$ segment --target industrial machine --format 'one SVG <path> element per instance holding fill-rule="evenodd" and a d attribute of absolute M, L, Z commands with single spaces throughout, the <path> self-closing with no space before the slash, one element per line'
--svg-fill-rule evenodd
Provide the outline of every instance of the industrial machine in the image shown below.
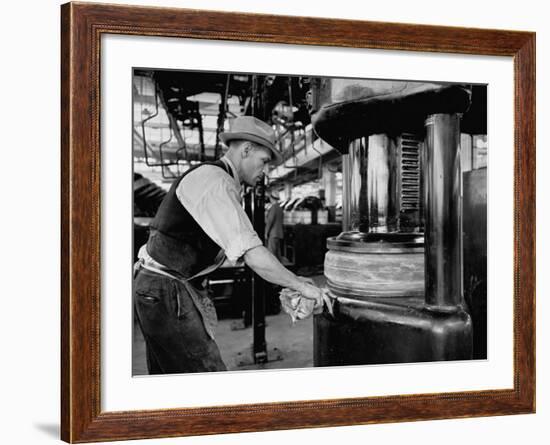
<path fill-rule="evenodd" d="M 312 123 L 317 134 L 342 154 L 343 172 L 343 233 L 327 241 L 328 252 L 325 258 L 325 274 L 330 295 L 334 302 L 334 316 L 324 313 L 316 316 L 314 322 L 314 366 L 396 363 L 473 359 L 473 318 L 465 301 L 463 287 L 462 172 L 460 152 L 461 119 L 469 124 L 484 119 L 484 97 L 480 97 L 480 105 L 472 106 L 472 87 L 453 84 L 377 81 L 326 78 L 313 83 Z"/>

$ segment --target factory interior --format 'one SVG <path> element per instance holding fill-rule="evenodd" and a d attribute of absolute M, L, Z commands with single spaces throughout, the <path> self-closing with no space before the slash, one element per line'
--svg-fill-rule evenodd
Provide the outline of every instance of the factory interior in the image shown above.
<path fill-rule="evenodd" d="M 324 312 L 295 322 L 281 309 L 278 287 L 264 281 L 243 263 L 223 265 L 207 276 L 206 286 L 219 316 L 215 339 L 229 371 L 487 359 L 487 85 L 266 74 L 184 71 L 135 68 L 133 74 L 133 216 L 134 260 L 147 240 L 151 221 L 172 183 L 190 168 L 202 162 L 218 160 L 226 149 L 219 134 L 228 129 L 232 118 L 245 115 L 257 117 L 272 126 L 284 162 L 270 167 L 262 183 L 244 187 L 243 206 L 259 236 L 264 237 L 265 217 L 270 205 L 267 195 L 275 191 L 284 214 L 281 263 L 298 275 L 308 277 L 327 290 L 333 302 L 333 313 Z M 136 321 L 133 331 L 133 376 L 147 375 L 144 339 Z"/>

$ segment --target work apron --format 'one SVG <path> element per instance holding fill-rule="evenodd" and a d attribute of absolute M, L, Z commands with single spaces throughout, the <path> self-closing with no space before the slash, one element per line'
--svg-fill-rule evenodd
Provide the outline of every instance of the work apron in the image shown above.
<path fill-rule="evenodd" d="M 206 275 L 214 271 L 223 264 L 225 257 L 223 250 L 220 250 L 215 258 L 214 263 L 208 266 L 191 277 L 185 278 L 178 276 L 173 272 L 151 258 L 146 251 L 145 245 L 140 248 L 138 255 L 138 260 L 134 265 L 134 278 L 140 269 L 144 269 L 149 271 L 169 278 L 175 280 L 184 286 L 201 316 L 206 331 L 210 338 L 214 339 L 217 322 L 217 316 L 214 304 L 205 291 L 201 291 L 191 284 L 192 280 Z M 177 313 L 178 319 L 182 314 L 183 302 L 180 300 L 186 296 L 179 292 L 177 293 Z"/>

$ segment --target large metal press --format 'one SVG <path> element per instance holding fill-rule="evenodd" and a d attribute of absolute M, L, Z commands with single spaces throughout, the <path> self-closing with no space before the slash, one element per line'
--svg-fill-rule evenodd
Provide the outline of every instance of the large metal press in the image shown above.
<path fill-rule="evenodd" d="M 472 89 L 468 86 L 344 79 L 322 79 L 313 86 L 312 122 L 318 135 L 343 155 L 343 233 L 327 241 L 328 251 L 325 258 L 325 274 L 330 295 L 334 303 L 334 316 L 326 313 L 316 316 L 314 327 L 314 360 L 316 366 L 410 362 L 472 359 L 474 350 L 472 317 L 464 299 L 463 260 L 463 221 L 461 150 L 461 117 L 471 106 Z"/>

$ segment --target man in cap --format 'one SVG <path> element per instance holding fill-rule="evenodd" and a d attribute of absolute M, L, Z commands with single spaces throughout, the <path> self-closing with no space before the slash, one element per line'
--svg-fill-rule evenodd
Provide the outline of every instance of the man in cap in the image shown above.
<path fill-rule="evenodd" d="M 208 273 L 217 268 L 226 259 L 233 263 L 241 259 L 265 280 L 295 291 L 312 304 L 304 305 L 318 310 L 322 308 L 323 292 L 306 279 L 295 275 L 281 264 L 262 244 L 241 205 L 241 182 L 253 185 L 261 178 L 267 165 L 273 161 L 280 163 L 283 159 L 275 146 L 275 134 L 270 126 L 254 117 L 244 116 L 232 120 L 229 131 L 220 134 L 220 138 L 229 148 L 225 155 L 217 162 L 207 162 L 187 171 L 173 183 L 150 226 L 148 243 L 140 249 L 134 282 L 134 307 L 146 344 L 147 365 L 150 374 L 198 372 L 226 370 L 214 337 L 217 319 L 214 305 L 202 289 L 200 284 Z"/>

